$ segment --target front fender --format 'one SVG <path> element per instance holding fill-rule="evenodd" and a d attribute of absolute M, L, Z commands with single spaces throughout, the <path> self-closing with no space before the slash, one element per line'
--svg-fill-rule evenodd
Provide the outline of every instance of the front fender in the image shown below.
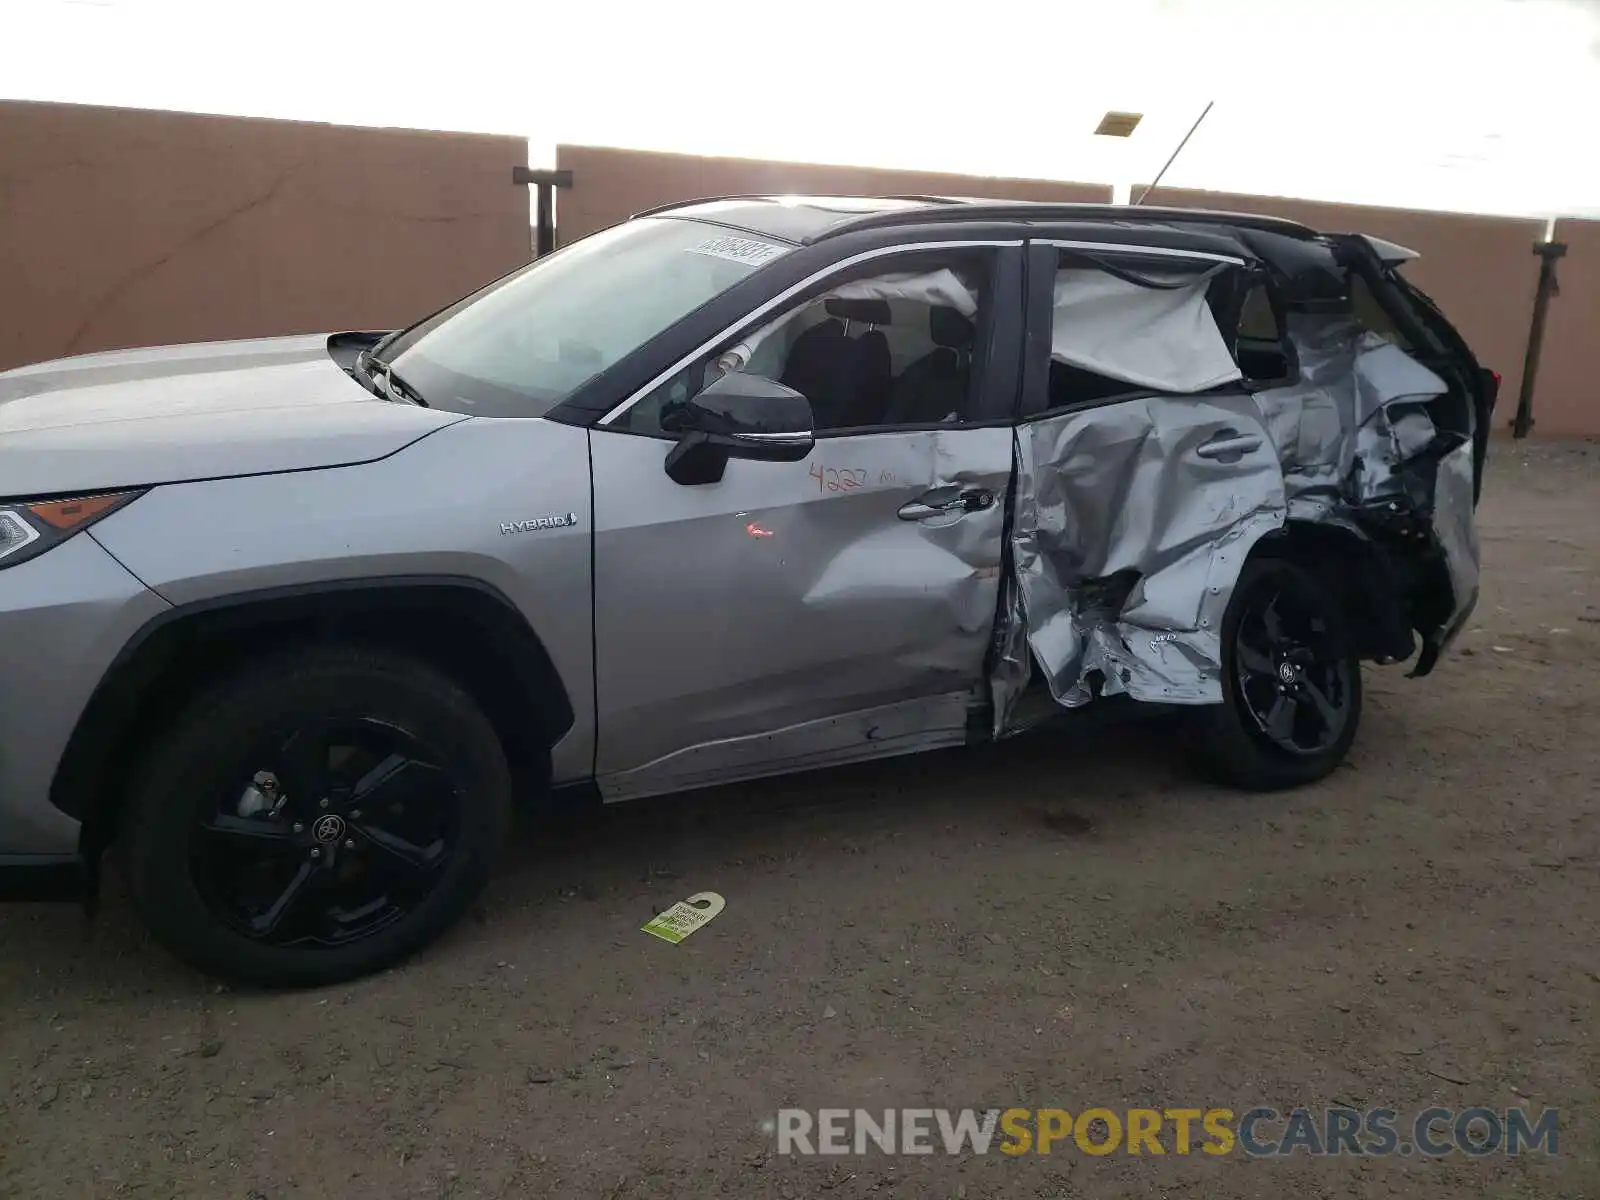
<path fill-rule="evenodd" d="M 587 431 L 542 420 L 474 418 L 440 431 L 391 457 L 359 466 L 180 484 L 157 488 L 94 527 L 95 539 L 162 598 L 178 608 L 220 602 L 244 594 L 391 578 L 426 577 L 476 580 L 504 596 L 544 641 L 576 716 L 571 729 L 554 749 L 552 765 L 557 782 L 592 773 L 595 729 L 591 577 L 592 529 Z"/>

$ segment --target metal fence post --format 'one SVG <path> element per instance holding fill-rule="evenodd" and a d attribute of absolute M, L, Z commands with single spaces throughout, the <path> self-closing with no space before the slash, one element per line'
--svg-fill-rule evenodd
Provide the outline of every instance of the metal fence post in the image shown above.
<path fill-rule="evenodd" d="M 1550 299 L 1560 293 L 1556 273 L 1556 262 L 1567 253 L 1567 245 L 1553 240 L 1535 243 L 1533 253 L 1541 258 L 1540 271 L 1529 332 L 1517 409 L 1514 417 L 1510 423 L 1514 439 L 1525 438 L 1533 426 L 1532 401 Z"/>
<path fill-rule="evenodd" d="M 536 188 L 536 212 L 534 258 L 540 258 L 552 252 L 555 247 L 554 188 L 570 188 L 574 182 L 572 170 L 537 170 L 517 165 L 513 170 L 512 184 L 522 186 L 533 184 Z"/>

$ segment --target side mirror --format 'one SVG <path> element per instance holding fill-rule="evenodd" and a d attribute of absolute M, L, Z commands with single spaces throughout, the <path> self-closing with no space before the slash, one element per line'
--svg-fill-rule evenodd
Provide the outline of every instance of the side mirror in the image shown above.
<path fill-rule="evenodd" d="M 661 420 L 664 430 L 682 435 L 665 461 L 666 473 L 677 483 L 692 485 L 721 481 L 729 458 L 784 462 L 800 461 L 809 455 L 815 444 L 811 406 L 805 397 L 795 390 L 760 376 L 735 372 L 722 376 L 689 400 L 663 411 Z"/>

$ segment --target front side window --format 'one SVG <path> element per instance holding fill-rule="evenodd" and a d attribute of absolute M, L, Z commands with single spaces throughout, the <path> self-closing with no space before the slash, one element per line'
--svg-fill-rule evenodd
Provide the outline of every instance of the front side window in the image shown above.
<path fill-rule="evenodd" d="M 992 258 L 985 252 L 923 254 L 828 283 L 825 289 L 754 328 L 732 338 L 643 397 L 615 422 L 616 429 L 662 437 L 661 414 L 731 370 L 759 375 L 800 391 L 810 403 L 816 433 L 961 424 L 974 418 L 979 364 L 989 322 L 988 281 Z"/>
<path fill-rule="evenodd" d="M 584 239 L 491 286 L 407 331 L 378 353 L 430 406 L 487 416 L 536 418 L 573 395 L 581 386 L 684 317 L 792 248 L 787 245 L 684 218 L 648 218 L 628 222 Z"/>

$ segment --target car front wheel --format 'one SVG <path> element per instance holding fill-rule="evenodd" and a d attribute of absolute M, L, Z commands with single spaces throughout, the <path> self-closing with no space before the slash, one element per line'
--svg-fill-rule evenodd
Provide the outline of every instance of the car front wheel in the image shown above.
<path fill-rule="evenodd" d="M 1329 775 L 1345 757 L 1357 732 L 1362 704 L 1360 665 L 1333 591 L 1314 573 L 1288 560 L 1265 557 L 1249 561 L 1235 588 L 1222 628 L 1223 703 L 1198 713 L 1192 733 L 1203 764 L 1221 780 L 1251 790 L 1276 790 L 1310 783 Z"/>
<path fill-rule="evenodd" d="M 270 987 L 323 985 L 361 976 L 397 961 L 426 945 L 458 919 L 483 886 L 509 826 L 512 786 L 506 759 L 492 724 L 461 686 L 428 665 L 388 651 L 316 648 L 251 666 L 203 694 L 169 729 L 135 776 L 125 828 L 129 879 L 134 902 L 156 938 L 191 965 L 237 980 Z"/>

